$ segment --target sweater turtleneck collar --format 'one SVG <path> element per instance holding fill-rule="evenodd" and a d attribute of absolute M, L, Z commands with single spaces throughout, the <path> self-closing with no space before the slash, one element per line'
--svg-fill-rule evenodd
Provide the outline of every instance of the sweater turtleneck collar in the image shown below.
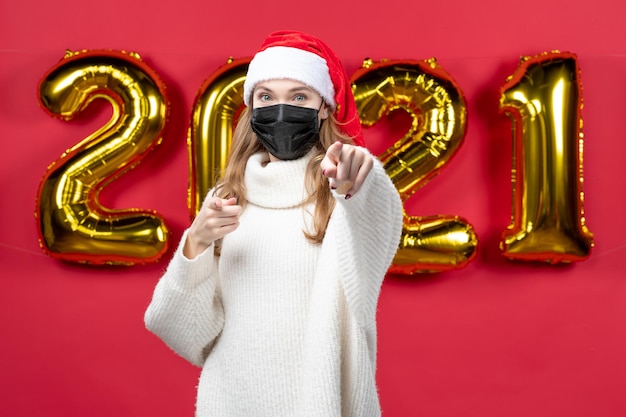
<path fill-rule="evenodd" d="M 245 174 L 245 183 L 248 202 L 258 206 L 277 209 L 293 207 L 301 205 L 305 198 L 304 180 L 307 166 L 315 151 L 311 151 L 304 157 L 294 160 L 269 162 L 267 153 L 263 152 L 252 155 L 247 162 Z"/>

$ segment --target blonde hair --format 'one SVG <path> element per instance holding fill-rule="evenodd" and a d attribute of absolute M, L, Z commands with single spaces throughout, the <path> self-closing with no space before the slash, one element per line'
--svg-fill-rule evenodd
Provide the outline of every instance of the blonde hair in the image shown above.
<path fill-rule="evenodd" d="M 324 157 L 327 150 L 337 139 L 348 144 L 354 144 L 353 139 L 341 132 L 339 124 L 332 114 L 323 121 L 320 130 L 320 139 L 314 148 L 316 152 L 307 167 L 304 184 L 308 197 L 303 203 L 303 207 L 310 204 L 314 206 L 312 226 L 312 230 L 302 230 L 306 238 L 315 243 L 321 243 L 324 237 L 329 220 L 335 205 L 335 201 L 329 188 L 328 181 L 321 173 L 320 164 Z M 244 175 L 247 161 L 253 154 L 266 151 L 252 130 L 250 125 L 251 115 L 249 108 L 245 108 L 241 114 L 234 132 L 225 170 L 222 177 L 216 182 L 215 195 L 221 198 L 237 197 L 239 203 L 244 209 L 247 202 Z"/>

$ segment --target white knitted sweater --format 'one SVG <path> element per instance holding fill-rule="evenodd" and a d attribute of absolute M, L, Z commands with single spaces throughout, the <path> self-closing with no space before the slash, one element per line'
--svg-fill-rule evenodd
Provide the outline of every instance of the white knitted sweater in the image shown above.
<path fill-rule="evenodd" d="M 282 161 L 263 164 L 263 154 L 257 154 L 248 161 L 245 178 L 249 202 L 241 217 L 238 229 L 224 238 L 220 257 L 213 257 L 213 246 L 192 261 L 181 255 L 186 232 L 165 273 L 157 285 L 145 317 L 146 326 L 182 357 L 202 368 L 198 389 L 196 412 L 197 417 L 375 417 L 381 414 L 375 382 L 376 347 L 376 307 L 382 281 L 397 249 L 402 225 L 402 204 L 396 189 L 377 160 L 360 190 L 350 200 L 335 194 L 338 203 L 331 217 L 323 243 L 317 246 L 306 240 L 301 230 L 310 222 L 310 213 L 302 207 L 305 168 L 310 156 L 293 161 Z"/>

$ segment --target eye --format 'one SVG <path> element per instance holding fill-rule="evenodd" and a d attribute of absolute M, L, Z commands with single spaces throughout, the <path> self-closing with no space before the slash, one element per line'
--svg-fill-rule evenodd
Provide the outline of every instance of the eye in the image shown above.
<path fill-rule="evenodd" d="M 262 102 L 267 102 L 271 100 L 271 98 L 269 94 L 265 93 L 261 93 L 260 95 L 259 93 L 259 100 Z"/>
<path fill-rule="evenodd" d="M 307 96 L 303 94 L 296 94 L 294 97 L 294 101 L 298 102 L 299 103 L 305 102 L 307 100 Z"/>

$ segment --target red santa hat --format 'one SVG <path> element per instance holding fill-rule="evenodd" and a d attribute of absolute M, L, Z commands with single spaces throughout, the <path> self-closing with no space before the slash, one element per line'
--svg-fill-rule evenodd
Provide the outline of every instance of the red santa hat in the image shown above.
<path fill-rule="evenodd" d="M 356 145 L 365 146 L 360 121 L 357 110 L 349 79 L 340 60 L 328 45 L 316 38 L 308 34 L 295 31 L 280 31 L 269 34 L 251 61 L 244 84 L 244 103 L 249 106 L 252 93 L 257 83 L 273 79 L 289 79 L 301 82 L 317 91 L 332 110 L 341 130 L 346 134 L 352 137 Z"/>

